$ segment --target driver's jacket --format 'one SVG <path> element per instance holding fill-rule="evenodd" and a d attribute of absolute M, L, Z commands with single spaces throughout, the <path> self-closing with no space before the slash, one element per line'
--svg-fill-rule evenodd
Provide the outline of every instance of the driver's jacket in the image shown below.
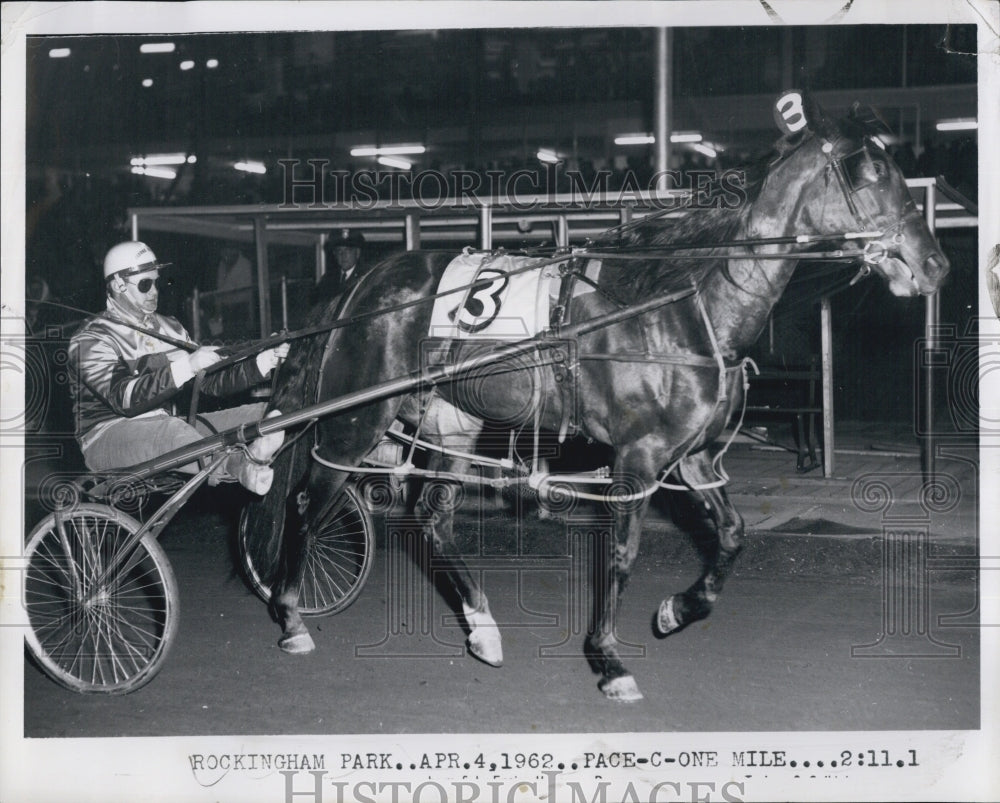
<path fill-rule="evenodd" d="M 70 339 L 69 361 L 77 440 L 84 449 L 111 423 L 122 418 L 171 414 L 171 400 L 194 375 L 183 352 L 167 342 L 136 330 L 118 321 L 126 320 L 176 339 L 191 342 L 188 333 L 176 319 L 155 313 L 140 319 L 132 318 L 109 298 L 107 311 L 88 320 Z M 205 375 L 200 390 L 215 397 L 241 392 L 264 380 L 254 359 L 247 359 Z"/>

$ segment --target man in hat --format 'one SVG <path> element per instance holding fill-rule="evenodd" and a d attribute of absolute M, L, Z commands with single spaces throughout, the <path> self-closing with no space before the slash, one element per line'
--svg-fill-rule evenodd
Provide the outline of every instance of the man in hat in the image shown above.
<path fill-rule="evenodd" d="M 313 302 L 327 300 L 344 292 L 361 278 L 364 273 L 360 259 L 365 240 L 363 235 L 359 230 L 350 228 L 340 228 L 331 232 L 324 247 L 327 264 L 326 271 L 317 284 L 312 295 Z"/>
<path fill-rule="evenodd" d="M 105 257 L 103 269 L 107 296 L 106 311 L 87 320 L 71 339 L 69 349 L 76 436 L 87 465 L 92 471 L 109 471 L 134 465 L 196 442 L 209 434 L 261 420 L 266 404 L 257 403 L 200 415 L 195 427 L 175 416 L 172 401 L 193 378 L 224 358 L 215 347 L 197 347 L 178 320 L 157 313 L 160 270 L 166 267 L 142 242 L 127 242 L 114 246 Z M 211 482 L 234 478 L 254 493 L 265 494 L 269 489 L 274 475 L 268 463 L 284 440 L 282 431 L 264 436 L 231 455 Z M 289 346 L 285 343 L 203 376 L 202 391 L 217 397 L 241 392 L 263 381 L 285 359 Z M 192 343 L 190 352 L 177 347 L 177 341 Z M 198 470 L 194 463 L 180 469 L 191 474 Z"/>

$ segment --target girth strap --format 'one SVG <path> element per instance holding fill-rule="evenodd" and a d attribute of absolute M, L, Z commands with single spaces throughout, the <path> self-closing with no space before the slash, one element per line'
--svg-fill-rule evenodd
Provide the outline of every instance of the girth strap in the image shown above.
<path fill-rule="evenodd" d="M 714 328 L 706 310 L 702 296 L 700 292 L 695 292 L 694 296 L 696 305 L 701 315 L 712 346 L 713 356 L 718 367 L 719 371 L 719 377 L 717 397 L 717 403 L 721 403 L 725 401 L 727 397 L 726 366 L 719 347 Z"/>

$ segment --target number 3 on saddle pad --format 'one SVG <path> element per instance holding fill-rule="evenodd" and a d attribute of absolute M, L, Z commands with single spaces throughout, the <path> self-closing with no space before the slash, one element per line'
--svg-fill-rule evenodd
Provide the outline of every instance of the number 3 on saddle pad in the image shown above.
<path fill-rule="evenodd" d="M 489 281 L 488 285 L 476 288 L 470 292 L 459 310 L 458 306 L 449 313 L 449 318 L 465 333 L 480 333 L 493 323 L 500 313 L 502 296 L 509 284 L 509 277 L 503 272 L 493 268 L 485 268 L 479 274 L 477 281 Z"/>
<path fill-rule="evenodd" d="M 549 284 L 556 272 L 544 270 L 541 264 L 537 270 L 523 270 L 529 262 L 527 257 L 479 253 L 464 253 L 453 260 L 445 270 L 437 291 L 441 296 L 435 300 L 428 334 L 435 338 L 457 338 L 522 339 L 536 334 L 548 322 Z"/>

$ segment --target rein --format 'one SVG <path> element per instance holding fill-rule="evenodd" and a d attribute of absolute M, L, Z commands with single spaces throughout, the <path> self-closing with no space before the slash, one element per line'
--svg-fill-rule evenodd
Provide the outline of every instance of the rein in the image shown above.
<path fill-rule="evenodd" d="M 726 241 L 712 244 L 668 244 L 642 249 L 623 246 L 609 249 L 573 248 L 556 248 L 549 257 L 508 272 L 508 277 L 576 259 L 599 259 L 646 260 L 659 257 L 683 250 L 702 250 L 776 244 L 805 244 L 828 241 L 851 240 L 876 241 L 886 233 L 879 231 L 860 231 L 825 235 L 810 235 Z M 472 293 L 476 290 L 490 286 L 492 279 L 475 281 L 452 289 L 354 315 L 348 318 L 278 334 L 252 342 L 243 350 L 211 366 L 208 370 L 216 370 L 274 345 L 335 330 L 370 318 L 397 312 L 457 293 Z M 719 259 L 741 257 L 763 260 L 868 260 L 870 252 L 866 250 L 846 251 L 842 249 L 820 252 L 793 252 L 786 254 L 752 254 L 728 256 L 715 254 L 686 254 L 685 259 Z M 506 253 L 535 255 L 528 252 L 507 252 L 502 248 L 484 254 Z M 465 249 L 465 253 L 473 253 L 473 249 Z"/>
<path fill-rule="evenodd" d="M 872 221 L 864 219 L 853 198 L 854 192 L 840 158 L 832 157 L 833 144 L 825 142 L 822 147 L 844 196 L 846 204 L 861 230 L 829 234 L 737 239 L 712 243 L 670 243 L 651 246 L 618 246 L 607 248 L 555 248 L 549 256 L 511 271 L 506 275 L 514 275 L 577 259 L 649 260 L 682 251 L 698 251 L 752 247 L 758 245 L 803 245 L 844 240 L 865 242 L 863 249 L 851 251 L 840 249 L 817 252 L 791 252 L 784 254 L 721 255 L 717 253 L 685 254 L 684 259 L 709 260 L 743 257 L 758 260 L 792 260 L 801 261 L 862 260 L 862 266 L 852 281 L 852 285 L 871 273 L 871 266 L 883 262 L 890 250 L 882 240 L 892 232 L 895 245 L 905 236 L 900 231 L 908 218 L 920 214 L 911 200 L 902 216 L 888 230 L 865 230 Z M 352 325 L 361 320 L 394 313 L 456 293 L 472 294 L 475 290 L 488 287 L 492 281 L 478 279 L 463 286 L 318 325 L 280 333 L 251 341 L 206 369 L 206 373 L 217 371 L 285 342 L 321 334 Z M 197 350 L 200 346 L 127 321 L 107 318 L 137 331 L 189 352 Z M 624 233 L 677 210 L 665 209 L 635 221 L 610 229 L 608 233 Z M 87 315 L 92 313 L 58 302 L 40 299 L 31 303 L 44 304 Z M 534 258 L 538 250 L 509 252 Z M 497 249 L 484 254 L 505 253 L 504 249 Z M 465 248 L 464 253 L 473 253 L 473 249 Z"/>
<path fill-rule="evenodd" d="M 886 234 L 904 225 L 905 216 L 887 231 L 863 231 L 824 235 L 805 235 L 724 241 L 712 244 L 684 243 L 659 244 L 655 246 L 618 246 L 610 248 L 555 248 L 550 256 L 509 272 L 510 276 L 577 259 L 649 260 L 683 250 L 701 250 L 783 244 L 805 244 L 843 240 L 868 240 L 865 249 L 857 251 L 836 250 L 821 252 L 791 252 L 787 254 L 748 254 L 739 256 L 763 260 L 840 260 L 851 261 L 861 258 L 866 263 L 862 270 L 867 276 L 868 265 L 883 261 L 889 251 L 878 241 Z M 206 369 L 206 374 L 221 369 L 275 345 L 335 330 L 369 318 L 393 313 L 460 292 L 472 293 L 476 290 L 490 286 L 492 279 L 474 281 L 448 290 L 330 322 L 280 333 L 256 340 L 244 341 L 246 345 Z M 182 340 L 131 322 L 111 318 L 102 312 L 99 316 L 189 352 L 199 349 L 199 343 Z M 31 304 L 41 304 L 88 316 L 95 315 L 91 311 L 50 300 L 31 300 Z M 686 254 L 684 259 L 720 259 L 737 257 L 715 254 Z M 483 254 L 510 253 L 533 257 L 538 251 L 509 251 L 496 249 Z M 881 250 L 868 247 L 881 244 Z M 464 253 L 472 253 L 474 249 L 466 248 Z M 649 216 L 637 222 L 647 222 Z M 914 205 L 912 212 L 919 215 Z"/>

